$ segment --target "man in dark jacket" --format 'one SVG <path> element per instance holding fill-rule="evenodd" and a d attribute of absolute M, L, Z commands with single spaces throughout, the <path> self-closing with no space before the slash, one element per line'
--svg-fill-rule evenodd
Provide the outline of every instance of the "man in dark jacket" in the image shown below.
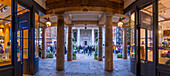
<path fill-rule="evenodd" d="M 92 47 L 90 46 L 89 45 L 89 50 L 88 57 L 90 55 L 91 56 L 92 51 Z"/>

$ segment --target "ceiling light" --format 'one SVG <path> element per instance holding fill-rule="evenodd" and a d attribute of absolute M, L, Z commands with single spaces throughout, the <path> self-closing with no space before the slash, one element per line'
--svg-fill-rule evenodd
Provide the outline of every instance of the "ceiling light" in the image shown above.
<path fill-rule="evenodd" d="M 51 26 L 51 22 L 49 18 L 48 18 L 46 22 L 46 26 L 48 27 Z"/>
<path fill-rule="evenodd" d="M 159 31 L 159 35 L 161 33 L 160 29 Z"/>

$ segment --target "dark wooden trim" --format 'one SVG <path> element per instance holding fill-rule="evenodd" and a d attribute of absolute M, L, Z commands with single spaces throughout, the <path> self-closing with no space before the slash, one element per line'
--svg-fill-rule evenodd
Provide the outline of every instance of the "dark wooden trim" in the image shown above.
<path fill-rule="evenodd" d="M 137 44 L 138 42 L 137 46 L 136 55 L 136 76 L 141 76 L 141 67 L 140 54 L 140 24 L 138 23 L 140 23 L 139 19 L 140 21 L 139 16 L 140 18 L 139 13 L 140 11 L 138 6 L 137 8 L 137 10 L 136 17 L 137 15 L 136 19 L 137 23 L 136 21 L 137 25 L 137 27 L 138 33 L 137 31 L 138 37 L 137 36 L 138 41 Z"/>
<path fill-rule="evenodd" d="M 39 11 L 45 14 L 46 12 L 46 10 L 33 0 L 18 0 L 18 3 L 22 3 L 23 4 L 29 8 L 32 8 L 33 5 L 35 9 L 36 8 L 37 13 Z"/>
<path fill-rule="evenodd" d="M 154 76 L 157 76 L 157 68 L 156 68 L 158 64 L 158 56 L 159 58 L 158 51 L 158 0 L 154 0 L 153 5 L 153 26 L 154 24 L 153 31 L 153 51 L 154 49 L 153 54 L 154 58 L 153 56 L 154 60 L 153 58 L 154 66 L 154 70 L 153 68 L 154 72 Z"/>
<path fill-rule="evenodd" d="M 144 7 L 148 5 L 153 1 L 151 0 L 137 0 L 124 9 L 124 14 L 128 13 L 130 11 L 132 13 L 136 11 L 136 7 L 139 7 L 139 9 Z"/>

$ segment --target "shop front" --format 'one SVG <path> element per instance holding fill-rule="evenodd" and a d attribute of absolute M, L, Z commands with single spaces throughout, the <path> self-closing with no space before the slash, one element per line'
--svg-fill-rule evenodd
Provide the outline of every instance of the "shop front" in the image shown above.
<path fill-rule="evenodd" d="M 130 24 L 131 28 L 131 42 L 130 57 L 131 71 L 137 75 L 138 76 L 170 76 L 170 58 L 169 37 L 170 39 L 169 31 L 170 29 L 168 23 L 170 22 L 169 17 L 170 19 L 170 8 L 169 10 L 170 5 L 168 5 L 168 2 L 170 2 L 170 0 L 143 0 L 137 0 L 129 6 L 125 11 L 127 11 L 127 13 L 131 18 Z M 132 6 L 133 4 L 133 8 Z"/>
<path fill-rule="evenodd" d="M 38 71 L 39 65 L 38 47 L 39 41 L 38 42 L 39 36 L 39 26 L 40 28 L 39 18 L 40 14 L 44 13 L 45 12 L 43 8 L 33 1 L 17 0 L 18 1 L 12 0 L 1 0 L 0 3 L 0 46 L 0 76 L 21 76 L 24 74 L 34 74 Z"/>

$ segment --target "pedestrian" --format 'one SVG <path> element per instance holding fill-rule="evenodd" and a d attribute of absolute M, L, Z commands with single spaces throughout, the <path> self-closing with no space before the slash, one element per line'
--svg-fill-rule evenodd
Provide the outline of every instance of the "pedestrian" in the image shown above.
<path fill-rule="evenodd" d="M 5 52 L 7 55 L 7 59 L 9 59 L 10 58 L 11 60 L 11 49 L 10 42 L 8 42 L 7 45 L 6 49 L 5 47 Z"/>
<path fill-rule="evenodd" d="M 53 52 L 53 48 L 51 44 L 50 46 L 50 48 L 51 54 Z"/>
<path fill-rule="evenodd" d="M 90 46 L 89 45 L 89 50 L 88 57 L 90 55 L 91 56 L 92 51 L 92 47 Z"/>
<path fill-rule="evenodd" d="M 41 57 L 42 51 L 41 45 L 39 45 L 39 57 Z"/>

